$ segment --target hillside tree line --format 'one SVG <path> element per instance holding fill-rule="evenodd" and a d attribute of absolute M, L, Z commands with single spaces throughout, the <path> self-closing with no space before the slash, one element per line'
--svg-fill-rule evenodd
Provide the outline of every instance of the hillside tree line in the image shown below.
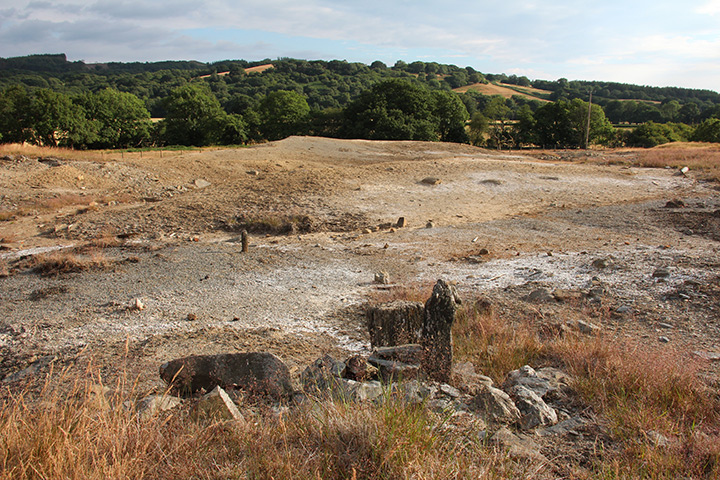
<path fill-rule="evenodd" d="M 229 145 L 280 139 L 292 135 L 320 135 L 329 137 L 463 142 L 494 148 L 542 147 L 553 148 L 582 148 L 588 136 L 591 144 L 645 146 L 681 140 L 716 141 L 720 138 L 720 94 L 704 90 L 646 87 L 598 82 L 531 81 L 525 77 L 483 74 L 472 69 L 429 62 L 397 62 L 392 68 L 378 61 L 368 65 L 343 61 L 267 60 L 252 63 L 240 60 L 205 64 L 197 62 L 116 63 L 87 65 L 82 62 L 68 62 L 63 54 L 0 59 L 0 142 L 21 142 L 78 148 L 124 148 L 170 145 Z M 540 87 L 548 92 L 533 99 L 519 94 L 509 98 L 483 95 L 472 89 L 460 94 L 452 89 L 483 82 L 501 82 L 510 88 Z M 274 66 L 260 73 L 249 73 L 245 70 L 269 62 Z M 585 100 L 590 89 L 594 91 L 592 109 Z M 586 127 L 590 112 L 590 132 Z"/>

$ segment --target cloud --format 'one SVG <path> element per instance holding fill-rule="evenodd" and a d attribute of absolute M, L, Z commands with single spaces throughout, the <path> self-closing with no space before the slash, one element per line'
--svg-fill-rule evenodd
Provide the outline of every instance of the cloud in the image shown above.
<path fill-rule="evenodd" d="M 329 0 L 207 0 L 202 2 L 187 0 L 14 0 L 11 7 L 0 8 L 0 55 L 7 56 L 51 51 L 67 53 L 69 57 L 89 61 L 147 61 L 161 59 L 192 59 L 210 61 L 227 58 L 255 59 L 288 56 L 303 58 L 340 58 L 365 62 L 421 59 L 465 63 L 481 71 L 497 73 L 504 72 L 572 77 L 590 79 L 604 67 L 614 72 L 614 65 L 649 65 L 637 70 L 665 72 L 663 65 L 711 65 L 720 51 L 715 16 L 720 14 L 720 0 L 703 1 L 698 7 L 678 9 L 676 2 L 664 0 L 634 2 L 573 0 L 540 3 L 536 0 L 506 0 L 502 2 L 468 2 L 464 0 L 368 0 L 364 2 Z M 698 70 L 708 86 L 717 81 Z"/>

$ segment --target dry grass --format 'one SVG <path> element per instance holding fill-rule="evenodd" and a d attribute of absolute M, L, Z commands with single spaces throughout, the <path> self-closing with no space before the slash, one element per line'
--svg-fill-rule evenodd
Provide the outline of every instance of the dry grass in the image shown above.
<path fill-rule="evenodd" d="M 701 171 L 707 175 L 711 180 L 720 181 L 720 147 L 716 144 L 700 144 L 680 143 L 678 144 L 669 144 L 645 150 L 639 152 L 638 165 L 645 167 L 652 167 L 657 168 L 670 167 L 677 168 L 688 167 L 693 171 Z"/>
<path fill-rule="evenodd" d="M 559 331 L 548 336 L 544 323 L 531 316 L 516 315 L 511 319 L 500 317 L 486 301 L 466 302 L 459 311 L 453 329 L 455 358 L 461 361 L 471 361 L 479 371 L 501 384 L 508 372 L 527 364 L 534 366 L 553 365 L 569 373 L 574 379 L 573 387 L 580 401 L 599 415 L 608 424 L 611 438 L 617 447 L 607 451 L 593 467 L 593 478 L 720 478 L 720 395 L 702 382 L 699 376 L 704 364 L 699 360 L 665 346 L 644 346 L 632 341 L 620 342 L 610 334 L 595 336 Z M 607 310 L 578 305 L 569 307 L 583 313 L 585 319 L 600 324 L 607 322 Z M 378 300 L 415 299 L 410 293 L 397 288 Z M 653 439 L 654 431 L 670 439 L 670 446 L 659 445 Z"/>
<path fill-rule="evenodd" d="M 108 396 L 98 398 L 96 385 L 102 383 L 97 375 L 86 372 L 71 382 L 66 371 L 52 385 L 73 385 L 68 395 L 67 387 L 52 387 L 49 380 L 37 395 L 25 388 L 24 393 L 13 394 L 8 389 L 0 402 L 0 478 L 284 478 L 284 479 L 539 478 L 543 474 L 479 441 L 472 428 L 448 429 L 449 416 L 430 412 L 423 405 L 408 405 L 388 393 L 381 405 L 307 401 L 278 415 L 263 405 L 244 405 L 247 423 L 203 423 L 191 419 L 192 399 L 182 408 L 143 422 L 132 409 L 118 407 L 138 397 L 133 384 L 122 375 Z M 572 385 L 578 398 L 601 418 L 607 426 L 613 446 L 597 457 L 586 478 L 718 478 L 720 474 L 720 398 L 698 379 L 703 364 L 667 347 L 642 347 L 632 342 L 619 342 L 609 336 L 562 335 L 541 337 L 533 318 L 502 319 L 486 301 L 463 306 L 454 327 L 456 358 L 470 361 L 500 383 L 509 371 L 528 363 L 534 366 L 553 363 L 575 377 Z M 387 299 L 417 299 L 422 289 L 397 289 Z M 671 439 L 667 447 L 654 442 L 653 431 Z"/>
<path fill-rule="evenodd" d="M 69 251 L 65 250 L 44 254 L 40 254 L 33 257 L 28 265 L 32 270 L 44 276 L 48 276 L 82 272 L 89 270 L 107 270 L 113 267 L 116 262 L 105 256 L 103 252 L 95 249 L 91 249 L 82 254 L 77 250 Z"/>
<path fill-rule="evenodd" d="M 506 454 L 487 447 L 478 440 L 477 433 L 467 430 L 460 432 L 445 427 L 446 417 L 432 414 L 421 405 L 409 405 L 388 395 L 381 406 L 309 401 L 279 416 L 261 405 L 245 411 L 247 423 L 209 423 L 192 419 L 193 400 L 186 401 L 182 407 L 148 420 L 141 419 L 133 409 L 121 406 L 139 397 L 133 386 L 122 376 L 106 395 L 99 394 L 100 377 L 87 372 L 74 378 L 66 371 L 51 377 L 37 394 L 28 389 L 23 393 L 13 394 L 7 389 L 0 404 L 0 479 L 77 478 L 89 479 L 184 478 L 224 479 L 327 479 L 534 478 L 537 472 L 522 464 L 509 461 Z"/>

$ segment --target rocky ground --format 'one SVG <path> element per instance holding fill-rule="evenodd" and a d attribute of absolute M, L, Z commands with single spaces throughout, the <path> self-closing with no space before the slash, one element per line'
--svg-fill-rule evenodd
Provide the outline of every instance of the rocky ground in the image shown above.
<path fill-rule="evenodd" d="M 633 152 L 577 152 L 524 155 L 435 143 L 347 141 L 296 137 L 245 149 L 112 155 L 77 160 L 12 154 L 0 159 L 0 344 L 0 377 L 6 385 L 54 365 L 68 365 L 91 356 L 110 373 L 121 363 L 140 378 L 142 389 L 164 389 L 156 368 L 165 361 L 190 354 L 268 351 L 283 359 L 295 376 L 325 352 L 340 358 L 370 349 L 363 308 L 369 298 L 380 298 L 395 286 L 430 287 L 439 277 L 455 283 L 462 297 L 490 299 L 501 315 L 530 314 L 545 322 L 577 322 L 594 308 L 596 327 L 610 335 L 670 346 L 715 360 L 720 354 L 720 190 L 692 172 L 623 166 Z M 40 272 L 38 265 L 62 256 L 96 261 L 96 265 L 78 273 Z M 251 231 L 249 252 L 241 253 L 240 230 Z M 716 363 L 709 363 L 708 379 L 717 378 Z M 381 271 L 388 283 L 374 282 Z"/>

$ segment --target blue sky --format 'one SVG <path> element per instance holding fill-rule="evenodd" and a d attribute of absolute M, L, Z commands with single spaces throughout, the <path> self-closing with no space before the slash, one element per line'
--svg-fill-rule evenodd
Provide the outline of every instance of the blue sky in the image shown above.
<path fill-rule="evenodd" d="M 676 86 L 720 90 L 720 0 L 654 1 L 483 0 L 477 1 L 439 0 L 242 0 L 238 1 L 142 0 L 85 1 L 77 0 L 0 0 L 0 58 L 38 53 L 66 53 L 69 59 L 89 62 L 183 60 L 216 61 L 226 59 L 260 60 L 265 58 L 344 59 L 368 64 L 377 59 L 391 65 L 398 61 L 434 61 L 472 67 L 481 72 L 525 75 L 532 79 L 605 80 L 656 86 Z"/>

